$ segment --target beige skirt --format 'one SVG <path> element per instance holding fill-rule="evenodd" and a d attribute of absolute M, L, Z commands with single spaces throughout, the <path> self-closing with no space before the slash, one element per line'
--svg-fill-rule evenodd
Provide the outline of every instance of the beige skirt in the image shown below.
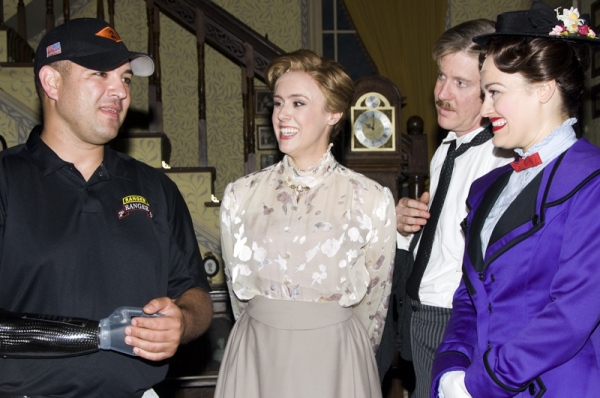
<path fill-rule="evenodd" d="M 374 354 L 364 326 L 354 317 L 352 309 L 340 307 L 338 303 L 321 303 L 278 300 L 256 297 L 250 301 L 246 310 L 240 316 L 231 332 L 220 369 L 214 398 L 378 398 L 382 397 Z"/>

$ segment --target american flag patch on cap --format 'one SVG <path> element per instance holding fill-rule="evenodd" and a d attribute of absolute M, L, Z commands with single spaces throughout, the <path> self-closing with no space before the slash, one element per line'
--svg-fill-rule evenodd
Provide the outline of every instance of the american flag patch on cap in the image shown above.
<path fill-rule="evenodd" d="M 61 54 L 61 47 L 60 42 L 58 42 L 56 43 L 51 45 L 46 48 L 47 58 L 55 55 Z"/>

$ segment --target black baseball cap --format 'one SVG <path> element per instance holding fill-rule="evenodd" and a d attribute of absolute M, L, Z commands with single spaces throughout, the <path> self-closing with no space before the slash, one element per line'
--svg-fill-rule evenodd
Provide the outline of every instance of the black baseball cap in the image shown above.
<path fill-rule="evenodd" d="M 46 33 L 37 48 L 34 61 L 34 72 L 36 77 L 43 66 L 57 61 L 68 60 L 86 68 L 101 71 L 113 70 L 126 62 L 130 62 L 133 74 L 137 76 L 150 76 L 154 71 L 154 61 L 147 54 L 129 51 L 116 31 L 106 22 L 100 19 L 90 18 L 81 18 L 68 21 Z"/>

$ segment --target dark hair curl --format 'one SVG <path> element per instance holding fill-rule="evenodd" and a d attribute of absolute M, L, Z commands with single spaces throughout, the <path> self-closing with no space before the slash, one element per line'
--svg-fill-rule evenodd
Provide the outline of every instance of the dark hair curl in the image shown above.
<path fill-rule="evenodd" d="M 564 40 L 511 36 L 491 38 L 480 56 L 480 64 L 487 57 L 492 57 L 495 66 L 502 72 L 511 74 L 518 73 L 522 75 L 526 81 L 532 84 L 555 80 L 562 100 L 562 105 L 565 113 L 572 117 L 577 115 L 584 89 L 585 73 L 590 61 L 590 53 L 588 44 L 569 42 Z"/>

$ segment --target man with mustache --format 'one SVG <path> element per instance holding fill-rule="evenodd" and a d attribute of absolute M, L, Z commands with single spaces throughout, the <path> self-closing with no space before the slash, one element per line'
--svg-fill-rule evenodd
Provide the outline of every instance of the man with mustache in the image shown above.
<path fill-rule="evenodd" d="M 43 112 L 43 125 L 34 127 L 25 144 L 10 148 L 0 153 L 0 307 L 8 311 L 59 317 L 66 326 L 74 317 L 97 321 L 109 317 L 117 307 L 141 307 L 145 314 L 159 316 L 133 318 L 118 341 L 109 343 L 133 348 L 131 356 L 108 350 L 70 357 L 18 358 L 0 358 L 0 397 L 129 397 L 156 396 L 151 388 L 165 377 L 169 365 L 165 360 L 173 355 L 180 344 L 194 339 L 206 330 L 212 318 L 212 309 L 207 280 L 189 212 L 175 184 L 162 172 L 113 150 L 106 144 L 116 136 L 131 102 L 130 86 L 134 76 L 150 76 L 154 70 L 154 63 L 148 55 L 129 51 L 115 30 L 107 22 L 97 19 L 84 18 L 71 20 L 49 31 L 40 42 L 34 60 L 35 81 Z"/>
<path fill-rule="evenodd" d="M 430 167 L 430 192 L 426 192 L 417 200 L 401 197 L 396 208 L 399 250 L 411 250 L 411 254 L 396 255 L 399 260 L 408 258 L 410 263 L 414 254 L 414 264 L 409 275 L 406 263 L 396 263 L 396 267 L 404 270 L 407 280 L 396 284 L 395 291 L 406 286 L 406 292 L 395 293 L 404 315 L 398 327 L 403 330 L 401 354 L 404 359 L 412 359 L 416 377 L 416 387 L 413 397 L 427 398 L 430 391 L 430 377 L 435 350 L 442 340 L 445 328 L 452 311 L 452 299 L 462 277 L 461 267 L 464 248 L 464 239 L 460 224 L 467 214 L 466 199 L 471 183 L 491 170 L 512 161 L 513 154 L 495 149 L 491 141 L 492 133 L 488 120 L 481 117 L 480 112 L 482 105 L 479 70 L 479 47 L 471 39 L 479 35 L 494 32 L 494 22 L 487 20 L 473 20 L 458 25 L 444 33 L 435 44 L 432 55 L 440 68 L 434 91 L 439 126 L 450 131 L 434 154 Z"/>

